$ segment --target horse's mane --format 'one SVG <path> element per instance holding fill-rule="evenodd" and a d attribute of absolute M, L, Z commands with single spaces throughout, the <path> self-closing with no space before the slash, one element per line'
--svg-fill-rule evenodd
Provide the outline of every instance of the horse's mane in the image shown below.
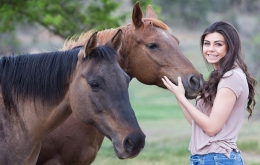
<path fill-rule="evenodd" d="M 49 52 L 37 54 L 30 54 L 10 56 L 5 56 L 0 59 L 0 79 L 2 94 L 4 101 L 6 107 L 10 110 L 11 107 L 15 108 L 14 99 L 22 98 L 25 99 L 29 97 L 39 97 L 45 100 L 52 100 L 61 99 L 65 91 L 69 84 L 70 76 L 76 65 L 77 61 L 77 55 L 80 49 L 71 49 L 73 50 L 63 51 Z"/>
<path fill-rule="evenodd" d="M 94 30 L 89 30 L 89 31 L 81 33 L 79 36 L 75 35 L 70 38 L 69 38 L 64 42 L 62 50 L 66 50 L 80 46 L 84 45 L 91 35 L 93 34 Z M 123 28 L 129 27 L 130 24 L 129 24 L 116 28 L 106 29 L 98 32 L 99 41 L 107 41 L 112 38 L 111 37 L 115 35 L 118 29 L 125 29 Z M 161 21 L 157 19 L 149 18 L 143 18 L 143 21 L 146 22 L 150 22 L 155 26 L 165 30 L 169 32 L 171 31 L 169 27 L 164 23 Z"/>
<path fill-rule="evenodd" d="M 94 30 L 91 30 L 87 32 L 83 32 L 83 33 L 79 35 L 75 35 L 71 37 L 66 39 L 61 50 L 66 50 L 74 48 L 79 46 L 83 46 L 88 40 L 90 37 L 94 32 Z"/>
<path fill-rule="evenodd" d="M 70 77 L 76 66 L 78 59 L 78 55 L 80 48 L 76 48 L 65 51 L 48 52 L 44 53 L 36 54 L 30 54 L 10 56 L 5 56 L 0 59 L 0 79 L 2 94 L 5 105 L 9 110 L 12 108 L 16 109 L 15 103 L 14 99 L 25 99 L 29 97 L 34 98 L 34 100 L 38 98 L 44 101 L 59 101 L 64 95 L 68 88 L 70 81 Z M 94 59 L 95 61 L 99 61 L 101 58 L 106 60 L 111 61 L 115 60 L 116 51 L 108 45 L 100 46 L 93 50 L 91 54 L 87 56 L 84 60 Z"/>

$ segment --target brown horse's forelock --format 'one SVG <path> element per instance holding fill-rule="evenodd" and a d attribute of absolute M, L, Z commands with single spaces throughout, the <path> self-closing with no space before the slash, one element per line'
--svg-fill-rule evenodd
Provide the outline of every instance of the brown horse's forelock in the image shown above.
<path fill-rule="evenodd" d="M 30 97 L 35 101 L 36 98 L 40 98 L 44 101 L 56 101 L 60 100 L 68 88 L 70 76 L 76 66 L 79 49 L 73 49 L 71 50 L 65 51 L 49 52 L 37 54 L 29 54 L 13 56 L 3 57 L 0 60 L 0 80 L 3 99 L 6 107 L 10 112 L 11 108 L 16 109 L 15 100 L 25 99 Z"/>
<path fill-rule="evenodd" d="M 171 30 L 166 24 L 161 21 L 157 19 L 151 18 L 143 18 L 143 21 L 146 22 L 150 22 L 151 23 L 155 26 L 159 28 L 163 29 L 169 32 L 171 32 Z"/>

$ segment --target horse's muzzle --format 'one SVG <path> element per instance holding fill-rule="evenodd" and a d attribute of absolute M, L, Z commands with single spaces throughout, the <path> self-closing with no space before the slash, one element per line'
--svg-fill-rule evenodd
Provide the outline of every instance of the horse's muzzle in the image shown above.
<path fill-rule="evenodd" d="M 203 81 L 203 76 L 201 73 L 200 76 L 199 76 L 192 74 L 190 75 L 189 76 L 187 81 L 188 87 L 189 88 L 185 88 L 186 90 L 185 95 L 187 99 L 192 99 L 196 98 L 200 91 L 203 85 L 204 79 Z"/>

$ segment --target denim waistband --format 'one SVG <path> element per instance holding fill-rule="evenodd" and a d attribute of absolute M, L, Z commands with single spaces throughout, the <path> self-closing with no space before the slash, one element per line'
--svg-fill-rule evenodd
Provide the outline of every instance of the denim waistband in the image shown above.
<path fill-rule="evenodd" d="M 224 154 L 216 153 L 212 153 L 201 155 L 191 155 L 190 158 L 190 165 L 223 165 L 221 164 L 230 165 L 244 165 L 243 160 L 240 153 L 233 150 L 230 155 L 230 158 L 229 158 Z"/>

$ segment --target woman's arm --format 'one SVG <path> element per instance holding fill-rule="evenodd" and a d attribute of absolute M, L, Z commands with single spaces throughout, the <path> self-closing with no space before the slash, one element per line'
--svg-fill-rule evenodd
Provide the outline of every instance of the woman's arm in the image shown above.
<path fill-rule="evenodd" d="M 207 134 L 210 136 L 214 136 L 215 135 L 221 130 L 229 116 L 232 110 L 236 100 L 236 96 L 234 92 L 231 89 L 227 88 L 222 88 L 218 90 L 216 96 L 212 109 L 211 114 L 208 116 L 197 109 L 189 102 L 185 96 L 185 91 L 181 81 L 181 79 L 179 76 L 178 80 L 178 86 L 174 85 L 166 76 L 163 80 L 164 83 L 169 90 L 174 93 L 178 101 L 187 111 L 190 116 L 205 132 Z"/>

